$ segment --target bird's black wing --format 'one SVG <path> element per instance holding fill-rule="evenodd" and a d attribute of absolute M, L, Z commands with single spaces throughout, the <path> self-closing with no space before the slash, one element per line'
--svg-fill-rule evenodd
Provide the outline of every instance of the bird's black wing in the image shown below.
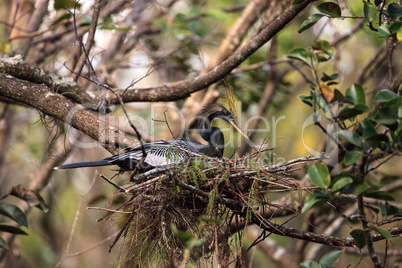
<path fill-rule="evenodd" d="M 142 167 L 139 168 L 142 170 L 150 169 L 153 167 L 157 167 L 166 166 L 183 162 L 199 153 L 198 150 L 202 144 L 197 142 L 184 140 L 170 140 L 168 141 L 162 141 L 144 144 L 147 154 Z M 143 157 L 141 146 L 138 146 L 125 153 L 119 154 L 106 159 L 112 164 L 116 164 L 125 169 L 133 170 Z"/>

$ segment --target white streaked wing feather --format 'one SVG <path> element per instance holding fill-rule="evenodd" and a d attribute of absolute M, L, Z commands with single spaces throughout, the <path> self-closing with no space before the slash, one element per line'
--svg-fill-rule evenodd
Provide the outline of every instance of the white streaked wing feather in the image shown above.
<path fill-rule="evenodd" d="M 144 162 L 152 166 L 165 166 L 169 164 L 173 164 L 181 162 L 189 157 L 188 153 L 182 150 L 182 149 L 199 153 L 195 147 L 199 144 L 193 142 L 189 142 L 180 140 L 167 141 L 169 142 L 161 141 L 150 144 L 145 144 L 147 155 Z M 142 151 L 140 146 L 134 148 L 130 151 L 126 153 L 120 154 L 112 158 L 112 161 L 115 162 L 123 161 L 128 158 L 132 160 L 140 161 L 142 157 Z"/>

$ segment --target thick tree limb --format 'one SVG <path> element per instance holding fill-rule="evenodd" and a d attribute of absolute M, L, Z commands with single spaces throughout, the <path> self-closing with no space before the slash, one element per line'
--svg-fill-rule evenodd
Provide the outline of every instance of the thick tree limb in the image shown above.
<path fill-rule="evenodd" d="M 25 104 L 42 112 L 43 114 L 52 116 L 69 124 L 73 127 L 83 132 L 100 143 L 105 148 L 112 153 L 116 152 L 116 147 L 132 147 L 139 144 L 138 142 L 128 137 L 92 113 L 60 94 L 53 93 L 46 85 L 40 85 L 21 80 L 6 74 L 0 73 L 0 97 L 8 98 L 16 102 Z"/>
<path fill-rule="evenodd" d="M 28 63 L 24 62 L 21 56 L 18 55 L 12 58 L 8 58 L 0 59 L 0 72 L 4 73 L 23 80 L 37 84 L 44 84 L 53 91 L 57 93 L 60 93 L 68 97 L 78 103 L 87 104 L 95 104 L 99 103 L 100 99 L 89 93 L 79 86 L 70 78 L 64 78 L 58 75 L 37 67 L 32 66 Z M 97 94 L 102 95 L 102 92 Z M 111 95 L 113 93 L 108 93 Z"/>
<path fill-rule="evenodd" d="M 257 225 L 261 228 L 265 230 L 276 234 L 308 241 L 316 243 L 324 244 L 335 247 L 355 247 L 355 242 L 353 238 L 341 238 L 333 236 L 327 235 L 323 235 L 292 228 L 270 223 L 271 224 L 266 224 L 266 220 L 259 217 L 258 215 L 254 214 L 252 219 L 253 223 Z M 402 225 L 397 226 L 392 228 L 387 229 L 392 236 L 399 236 L 402 232 Z M 373 242 L 383 240 L 386 238 L 383 235 L 375 234 L 370 236 Z"/>

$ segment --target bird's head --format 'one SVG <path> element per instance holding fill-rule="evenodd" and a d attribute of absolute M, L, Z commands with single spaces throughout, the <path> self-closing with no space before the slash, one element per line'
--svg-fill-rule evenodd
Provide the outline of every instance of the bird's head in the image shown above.
<path fill-rule="evenodd" d="M 222 119 L 232 125 L 239 133 L 245 137 L 251 147 L 255 148 L 256 146 L 254 144 L 242 130 L 234 119 L 232 114 L 224 107 L 216 104 L 211 104 L 205 107 L 204 107 L 200 114 L 200 117 L 199 126 L 202 132 L 203 131 L 209 129 L 210 129 L 212 120 L 215 118 L 219 118 Z"/>

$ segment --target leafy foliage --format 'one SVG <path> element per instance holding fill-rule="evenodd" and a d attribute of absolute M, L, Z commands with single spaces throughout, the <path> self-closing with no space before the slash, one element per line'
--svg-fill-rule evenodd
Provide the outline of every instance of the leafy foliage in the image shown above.
<path fill-rule="evenodd" d="M 26 216 L 17 206 L 7 203 L 0 202 L 0 214 L 9 218 L 14 222 L 27 228 L 28 228 L 28 222 Z M 13 225 L 6 224 L 0 223 L 0 232 L 2 232 L 23 235 L 27 235 L 27 233 L 18 227 Z M 7 250 L 9 249 L 7 242 L 2 238 L 0 236 L 0 248 Z"/>
<path fill-rule="evenodd" d="M 388 203 L 395 199 L 393 195 L 385 191 L 378 191 L 377 187 L 370 182 L 368 174 L 396 155 L 400 155 L 402 144 L 401 134 L 402 126 L 402 105 L 400 93 L 401 87 L 383 89 L 376 91 L 371 101 L 367 96 L 371 89 L 355 83 L 343 93 L 339 89 L 330 87 L 337 84 L 327 84 L 340 76 L 336 73 L 330 76 L 324 73 L 319 81 L 310 82 L 311 94 L 299 96 L 303 102 L 308 105 L 315 111 L 320 111 L 330 123 L 337 126 L 337 132 L 324 134 L 331 136 L 331 140 L 336 140 L 337 148 L 340 152 L 342 165 L 332 175 L 324 165 L 316 165 L 309 168 L 308 172 L 311 182 L 319 188 L 305 198 L 302 214 L 314 210 L 324 211 L 328 209 L 327 204 L 332 204 L 332 208 L 342 207 L 345 201 L 349 203 L 364 203 L 359 205 L 359 215 L 365 215 L 364 206 L 377 216 L 388 217 L 397 214 L 399 210 Z M 364 16 L 369 25 L 370 29 L 393 42 L 401 40 L 400 32 L 401 24 L 397 19 L 401 17 L 400 5 L 396 3 L 389 4 L 386 10 L 380 8 L 371 2 L 364 1 L 363 7 Z M 314 77 L 319 77 L 322 62 L 331 60 L 334 54 L 333 48 L 322 40 L 320 45 L 316 42 L 312 43 L 311 48 L 298 48 L 289 52 L 288 57 L 294 60 L 302 62 Z M 368 240 L 371 231 L 378 233 L 386 239 L 391 239 L 390 231 L 375 224 L 368 224 L 364 216 L 360 219 L 363 229 L 356 229 L 350 232 L 357 247 L 361 249 L 366 246 L 372 248 L 373 241 Z M 332 2 L 324 2 L 317 7 L 322 14 L 314 14 L 304 22 L 298 32 L 301 32 L 311 27 L 326 15 L 336 18 L 342 16 L 339 6 Z M 331 263 L 310 261 L 300 263 L 300 267 L 330 267 Z M 366 203 L 360 197 L 386 201 L 384 205 L 374 206 Z M 389 19 L 380 20 L 377 25 L 380 12 Z M 333 255 L 336 260 L 343 252 L 338 252 Z M 345 196 L 355 195 L 357 199 L 350 199 Z M 325 53 L 327 57 L 323 57 L 318 53 Z"/>

